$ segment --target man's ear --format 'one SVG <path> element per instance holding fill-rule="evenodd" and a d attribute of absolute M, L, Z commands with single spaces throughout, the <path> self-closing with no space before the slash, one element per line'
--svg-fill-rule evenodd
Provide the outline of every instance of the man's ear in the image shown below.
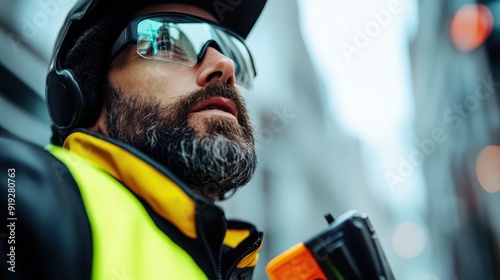
<path fill-rule="evenodd" d="M 91 127 L 88 128 L 89 131 L 91 131 L 99 133 L 105 136 L 109 136 L 109 134 L 107 130 L 106 121 L 106 114 L 107 112 L 106 108 L 103 108 L 101 113 L 98 119 L 95 124 Z"/>

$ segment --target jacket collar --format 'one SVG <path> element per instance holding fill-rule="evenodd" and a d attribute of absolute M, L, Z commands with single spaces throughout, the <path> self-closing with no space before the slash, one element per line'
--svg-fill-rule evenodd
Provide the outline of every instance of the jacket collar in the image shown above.
<path fill-rule="evenodd" d="M 64 143 L 64 147 L 93 163 L 98 168 L 103 170 L 127 186 L 134 194 L 143 199 L 160 215 L 173 224 L 187 236 L 191 238 L 197 238 L 195 217 L 197 206 L 209 206 L 218 208 L 209 200 L 193 193 L 178 179 L 170 172 L 134 148 L 105 137 L 99 134 L 83 130 L 79 130 L 71 134 Z"/>
<path fill-rule="evenodd" d="M 225 255 L 233 255 L 228 259 L 236 260 L 235 264 L 229 265 L 232 269 L 250 267 L 254 267 L 258 259 L 258 253 L 262 244 L 262 232 L 257 231 L 253 225 L 238 221 L 226 221 L 223 211 L 211 201 L 206 198 L 192 192 L 184 183 L 168 170 L 141 152 L 132 147 L 90 131 L 79 129 L 68 136 L 63 147 L 92 163 L 96 167 L 106 172 L 121 182 L 137 196 L 144 200 L 157 213 L 172 224 L 188 237 L 194 239 L 206 239 L 206 236 L 201 236 L 207 231 L 215 230 L 213 221 L 217 220 L 221 222 L 219 229 L 223 231 L 221 241 L 226 247 L 231 248 Z M 217 245 L 209 241 L 209 245 Z"/>

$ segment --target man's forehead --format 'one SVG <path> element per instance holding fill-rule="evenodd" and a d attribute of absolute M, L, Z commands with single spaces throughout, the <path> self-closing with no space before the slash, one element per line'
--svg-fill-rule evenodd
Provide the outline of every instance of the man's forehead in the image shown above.
<path fill-rule="evenodd" d="M 183 13 L 201 17 L 214 22 L 220 22 L 212 14 L 205 10 L 201 8 L 192 5 L 173 3 L 168 4 L 160 4 L 149 6 L 145 8 L 141 9 L 133 15 L 136 17 L 153 13 L 162 12 L 170 12 Z"/>

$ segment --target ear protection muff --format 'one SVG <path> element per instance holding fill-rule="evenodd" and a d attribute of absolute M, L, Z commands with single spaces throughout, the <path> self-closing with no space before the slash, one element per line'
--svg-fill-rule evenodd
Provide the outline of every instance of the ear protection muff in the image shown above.
<path fill-rule="evenodd" d="M 65 139 L 68 134 L 73 130 L 81 127 L 83 128 L 92 126 L 97 120 L 101 111 L 101 105 L 99 101 L 97 92 L 90 92 L 86 93 L 78 81 L 72 70 L 68 69 L 59 70 L 55 67 L 48 73 L 46 81 L 46 102 L 51 120 L 54 128 L 57 132 L 61 140 Z"/>
<path fill-rule="evenodd" d="M 85 81 L 79 81 L 72 67 L 67 67 L 65 62 L 70 48 L 74 47 L 74 43 L 85 31 L 89 25 L 94 19 L 93 14 L 98 12 L 93 12 L 94 8 L 99 1 L 102 4 L 108 2 L 100 0 L 79 0 L 75 5 L 68 15 L 56 41 L 53 57 L 49 69 L 46 80 L 46 103 L 52 123 L 53 136 L 51 140 L 53 144 L 62 145 L 65 138 L 76 128 L 92 126 L 100 115 L 101 108 L 97 91 L 87 89 Z M 85 58 L 84 63 L 90 58 Z M 91 81 L 95 78 L 91 76 Z M 88 63 L 85 67 L 89 68 Z"/>
<path fill-rule="evenodd" d="M 69 134 L 71 130 L 79 126 L 86 115 L 87 103 L 80 87 L 71 70 L 66 69 L 62 70 L 53 69 L 47 76 L 46 85 L 46 100 L 50 118 L 52 119 L 53 124 L 61 136 L 64 136 Z"/>
<path fill-rule="evenodd" d="M 98 102 L 99 91 L 98 87 L 100 82 L 97 77 L 101 77 L 100 66 L 100 62 L 103 58 L 95 54 L 93 49 L 85 50 L 87 42 L 83 39 L 79 44 L 75 44 L 76 39 L 95 36 L 91 31 L 94 25 L 85 26 L 80 29 L 76 26 L 72 25 L 71 16 L 69 16 L 66 23 L 61 30 L 56 46 L 53 58 L 49 68 L 46 80 L 46 103 L 50 117 L 52 121 L 53 136 L 51 141 L 55 144 L 61 145 L 65 138 L 76 128 L 84 128 L 92 126 L 97 120 L 100 114 L 101 110 L 100 102 Z M 78 58 L 76 62 L 68 63 L 68 55 L 72 50 L 82 57 Z M 85 56 L 86 52 L 92 53 L 94 55 Z M 83 1 L 78 3 L 84 3 L 89 1 Z M 84 35 L 87 29 L 87 35 Z M 78 6 L 74 8 L 78 10 Z"/>

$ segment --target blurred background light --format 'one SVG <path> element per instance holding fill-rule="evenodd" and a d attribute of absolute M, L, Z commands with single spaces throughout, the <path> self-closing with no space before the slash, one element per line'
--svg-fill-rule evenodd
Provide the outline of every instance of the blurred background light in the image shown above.
<path fill-rule="evenodd" d="M 398 226 L 395 230 L 392 237 L 392 242 L 393 248 L 398 255 L 404 258 L 413 258 L 417 256 L 423 252 L 427 243 L 427 240 L 425 232 L 421 226 L 415 223 L 405 222 Z"/>
<path fill-rule="evenodd" d="M 476 166 L 476 172 L 478 180 L 481 185 L 483 189 L 490 193 L 494 193 L 500 190 L 500 146 L 487 146 L 482 150 L 477 159 Z"/>
<path fill-rule="evenodd" d="M 470 51 L 477 48 L 486 41 L 492 30 L 494 23 L 493 14 L 487 6 L 480 4 L 466 4 L 460 8 L 452 18 L 450 24 L 450 35 L 456 47 L 462 51 Z"/>

